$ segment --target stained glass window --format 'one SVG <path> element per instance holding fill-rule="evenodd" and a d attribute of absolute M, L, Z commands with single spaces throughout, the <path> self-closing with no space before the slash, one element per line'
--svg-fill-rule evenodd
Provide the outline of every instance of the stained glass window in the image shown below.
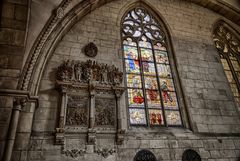
<path fill-rule="evenodd" d="M 220 55 L 221 62 L 223 66 L 225 73 L 234 97 L 240 111 L 240 42 L 237 38 L 233 33 L 231 29 L 227 27 L 223 24 L 219 24 L 219 26 L 215 29 L 213 37 L 214 42 L 217 49 Z"/>
<path fill-rule="evenodd" d="M 130 125 L 160 126 L 182 126 L 182 123 L 180 111 L 178 103 L 177 95 L 174 84 L 174 79 L 172 76 L 172 71 L 169 59 L 169 53 L 167 45 L 167 38 L 162 27 L 148 11 L 140 7 L 138 7 L 128 12 L 123 21 L 122 26 L 122 30 L 123 50 L 126 78 L 128 105 Z"/>

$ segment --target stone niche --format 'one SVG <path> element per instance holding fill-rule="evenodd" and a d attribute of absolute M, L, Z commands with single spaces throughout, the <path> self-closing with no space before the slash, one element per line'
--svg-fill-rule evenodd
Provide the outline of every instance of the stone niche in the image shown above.
<path fill-rule="evenodd" d="M 124 138 L 125 130 L 123 130 L 121 126 L 122 118 L 120 111 L 120 98 L 125 88 L 121 86 L 123 77 L 123 73 L 113 65 L 102 64 L 89 60 L 85 62 L 71 60 L 73 61 L 67 60 L 58 67 L 56 78 L 57 78 L 56 83 L 57 88 L 61 94 L 61 101 L 59 111 L 59 120 L 55 135 L 55 144 L 65 145 L 66 136 L 76 136 L 83 137 L 80 139 L 85 139 L 88 145 L 96 145 L 97 134 L 115 135 L 117 145 L 118 144 L 122 144 Z"/>

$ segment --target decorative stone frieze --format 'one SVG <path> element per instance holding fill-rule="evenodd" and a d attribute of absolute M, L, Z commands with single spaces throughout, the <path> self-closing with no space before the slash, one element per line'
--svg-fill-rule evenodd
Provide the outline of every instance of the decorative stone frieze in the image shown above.
<path fill-rule="evenodd" d="M 62 153 L 66 155 L 68 157 L 77 158 L 84 155 L 86 151 L 81 149 L 72 149 L 70 150 L 63 150 Z"/>
<path fill-rule="evenodd" d="M 100 155 L 105 158 L 109 157 L 109 156 L 114 154 L 115 152 L 116 154 L 116 149 L 112 148 L 113 149 L 109 148 L 111 149 L 105 148 L 97 148 L 99 149 L 95 149 L 95 152 L 99 155 Z"/>
<path fill-rule="evenodd" d="M 122 83 L 123 77 L 123 73 L 117 68 L 114 65 L 110 66 L 106 64 L 98 63 L 96 61 L 88 60 L 86 62 L 74 61 L 66 60 L 62 65 L 58 67 L 57 74 L 57 80 L 67 82 L 84 82 L 82 83 L 91 82 L 96 82 L 96 84 L 114 85 L 118 85 Z"/>

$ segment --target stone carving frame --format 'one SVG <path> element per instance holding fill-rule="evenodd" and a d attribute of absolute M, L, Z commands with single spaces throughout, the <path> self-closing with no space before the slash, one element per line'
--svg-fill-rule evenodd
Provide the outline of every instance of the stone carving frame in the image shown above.
<path fill-rule="evenodd" d="M 57 88 L 61 94 L 61 103 L 59 115 L 59 120 L 55 135 L 55 143 L 60 145 L 64 145 L 65 141 L 65 134 L 80 133 L 86 134 L 87 138 L 86 142 L 90 145 L 95 145 L 97 132 L 103 130 L 109 134 L 116 133 L 116 140 L 117 144 L 122 144 L 124 139 L 125 130 L 121 126 L 122 119 L 120 111 L 120 98 L 125 88 L 121 86 L 122 80 L 122 74 L 116 67 L 105 64 L 100 64 L 96 62 L 88 61 L 84 62 L 74 61 L 69 61 L 69 60 L 60 65 L 57 71 L 57 77 L 56 84 Z M 106 71 L 106 78 L 102 79 L 94 77 L 94 70 L 96 69 L 101 71 L 103 67 Z M 101 110 L 97 111 L 95 110 L 101 106 Z M 107 101 L 108 106 L 104 107 L 104 105 Z M 87 117 L 85 117 L 84 113 L 87 113 Z M 81 69 L 78 68 L 80 63 Z M 105 101 L 101 101 L 103 98 Z M 104 122 L 102 125 L 102 121 Z M 99 71 L 95 72 L 98 73 Z M 95 122 L 98 121 L 99 123 Z"/>

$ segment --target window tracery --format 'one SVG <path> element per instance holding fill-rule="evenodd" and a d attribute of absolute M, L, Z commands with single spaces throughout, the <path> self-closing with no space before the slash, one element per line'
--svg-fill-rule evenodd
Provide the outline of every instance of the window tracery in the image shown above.
<path fill-rule="evenodd" d="M 122 25 L 122 31 L 123 49 L 126 79 L 128 100 L 129 118 L 131 125 L 170 126 L 181 126 L 182 124 L 175 86 L 169 59 L 169 53 L 167 43 L 166 44 L 167 39 L 162 27 L 148 11 L 141 7 L 137 7 L 128 12 L 126 16 L 124 17 Z"/>
<path fill-rule="evenodd" d="M 240 106 L 240 41 L 225 25 L 221 24 L 215 29 L 213 36 L 213 39 L 215 43 L 215 45 L 219 53 L 222 65 L 223 65 L 224 71 L 226 75 L 236 102 L 239 108 Z"/>

